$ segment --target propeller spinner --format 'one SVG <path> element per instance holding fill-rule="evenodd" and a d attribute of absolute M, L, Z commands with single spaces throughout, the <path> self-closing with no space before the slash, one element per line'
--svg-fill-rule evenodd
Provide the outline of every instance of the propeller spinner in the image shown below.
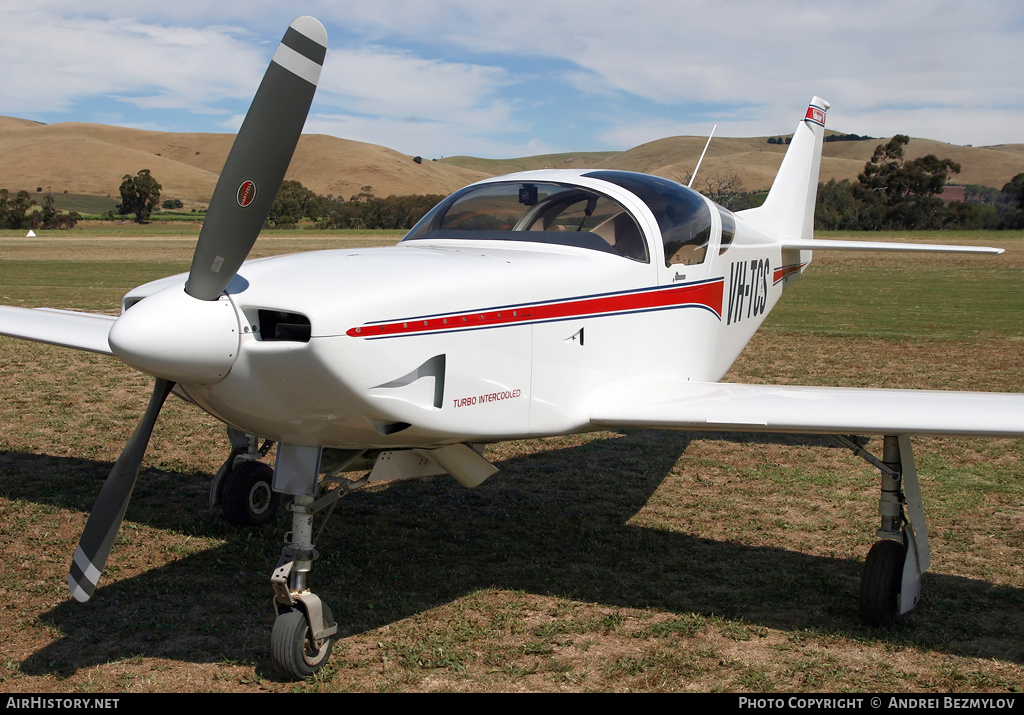
<path fill-rule="evenodd" d="M 157 378 L 150 403 L 104 484 L 79 543 L 69 573 L 69 586 L 76 600 L 88 601 L 95 589 L 124 516 L 158 414 L 176 382 L 214 383 L 228 373 L 238 352 L 238 322 L 229 301 L 219 299 L 253 246 L 281 185 L 308 114 L 326 52 L 327 37 L 324 27 L 314 18 L 305 16 L 295 19 L 284 36 L 256 94 L 227 159 L 210 204 L 184 291 L 176 285 L 135 304 L 116 321 L 108 338 L 112 351 L 127 363 Z"/>

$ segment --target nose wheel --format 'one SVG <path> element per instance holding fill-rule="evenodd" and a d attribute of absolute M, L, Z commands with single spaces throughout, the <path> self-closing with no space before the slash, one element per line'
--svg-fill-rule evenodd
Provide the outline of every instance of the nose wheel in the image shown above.
<path fill-rule="evenodd" d="M 321 670 L 329 661 L 337 628 L 334 622 L 330 608 L 321 602 L 320 626 L 314 629 L 310 625 L 310 615 L 299 609 L 286 610 L 278 615 L 271 634 L 271 656 L 274 667 L 284 676 L 290 679 L 299 680 L 307 678 Z"/>

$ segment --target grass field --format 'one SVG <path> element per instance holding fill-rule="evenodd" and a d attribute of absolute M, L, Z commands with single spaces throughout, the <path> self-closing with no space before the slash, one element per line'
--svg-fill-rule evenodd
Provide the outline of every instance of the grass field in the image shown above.
<path fill-rule="evenodd" d="M 473 491 L 445 478 L 396 483 L 357 492 L 343 501 L 320 541 L 311 584 L 330 605 L 343 630 L 329 666 L 310 683 L 282 683 L 270 668 L 271 574 L 286 528 L 284 521 L 263 531 L 230 527 L 207 508 L 209 480 L 227 454 L 223 431 L 211 418 L 174 399 L 161 414 L 131 505 L 95 599 L 83 605 L 70 600 L 66 584 L 68 564 L 97 492 L 148 400 L 150 381 L 109 358 L 8 339 L 0 341 L 0 692 L 275 691 L 1022 691 L 1024 682 L 1024 441 L 921 438 L 914 440 L 932 541 L 933 569 L 924 579 L 922 604 L 891 631 L 862 626 L 855 611 L 860 569 L 877 527 L 878 472 L 826 438 L 619 431 L 497 445 L 488 454 L 502 472 Z M 729 373 L 729 381 L 1024 391 L 1024 234 L 928 236 L 1005 247 L 1003 257 L 897 256 L 821 252 Z M 71 233 L 31 240 L 0 235 L 0 304 L 115 311 L 123 292 L 146 280 L 187 269 L 195 241 L 189 228 L 154 228 L 157 235 Z M 262 236 L 253 255 L 394 242 L 395 235 L 277 234 Z"/>

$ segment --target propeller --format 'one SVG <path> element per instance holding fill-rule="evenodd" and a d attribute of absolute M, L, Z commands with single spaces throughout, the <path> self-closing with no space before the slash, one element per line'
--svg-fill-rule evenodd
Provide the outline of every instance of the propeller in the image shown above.
<path fill-rule="evenodd" d="M 326 52 L 326 31 L 316 19 L 303 15 L 290 25 L 275 53 L 230 152 L 216 188 L 198 241 L 184 293 L 178 285 L 146 298 L 117 319 L 107 339 L 116 356 L 157 378 L 150 403 L 104 484 L 88 520 L 70 568 L 68 583 L 75 600 L 87 601 L 94 592 L 127 508 L 158 414 L 176 382 L 207 384 L 222 379 L 230 369 L 238 350 L 238 323 L 229 301 L 218 300 L 246 258 L 263 225 L 282 182 L 308 113 Z"/>
<path fill-rule="evenodd" d="M 228 157 L 214 192 L 198 241 L 185 290 L 190 295 L 201 300 L 214 301 L 228 285 L 247 256 L 265 221 L 282 182 L 308 114 L 326 52 L 327 36 L 323 27 L 315 18 L 303 16 L 293 22 L 284 36 L 256 94 Z"/>
<path fill-rule="evenodd" d="M 92 596 L 115 539 L 124 515 L 139 472 L 140 466 L 158 414 L 175 383 L 158 378 L 148 406 L 104 484 L 84 530 L 70 568 L 68 583 L 75 600 L 85 602 Z"/>

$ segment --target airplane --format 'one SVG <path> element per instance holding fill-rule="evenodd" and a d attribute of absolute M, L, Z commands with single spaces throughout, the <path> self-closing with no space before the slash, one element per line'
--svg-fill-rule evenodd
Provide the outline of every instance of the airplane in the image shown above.
<path fill-rule="evenodd" d="M 317 20 L 303 15 L 290 25 L 272 59 L 219 178 L 188 273 L 149 282 L 124 295 L 119 316 L 0 306 L 0 334 L 110 355 L 156 379 L 150 402 L 100 491 L 69 568 L 68 586 L 78 602 L 92 598 L 120 527 L 158 414 L 172 392 L 226 424 L 232 450 L 211 485 L 211 498 L 235 524 L 264 524 L 284 500 L 292 516 L 290 537 L 271 576 L 276 615 L 270 642 L 273 664 L 285 678 L 306 679 L 327 664 L 339 628 L 329 608 L 309 587 L 315 557 L 314 518 L 329 514 L 340 497 L 375 482 L 447 474 L 471 488 L 498 471 L 482 454 L 486 443 L 629 427 L 720 432 L 831 434 L 881 472 L 878 539 L 866 557 L 859 598 L 860 615 L 870 624 L 887 625 L 916 606 L 931 555 L 910 435 L 929 434 L 1024 438 L 1024 394 L 1008 394 L 721 383 L 722 377 L 786 291 L 822 250 L 921 251 L 998 254 L 999 248 L 814 239 L 813 216 L 828 102 L 814 96 L 805 110 L 763 207 L 733 213 L 675 181 L 632 172 L 590 169 L 529 171 L 487 179 L 455 192 L 426 214 L 395 247 L 319 251 L 247 261 L 286 171 L 309 110 L 326 53 L 327 33 Z M 882 455 L 870 454 L 851 435 L 883 436 Z M 276 443 L 275 467 L 260 461 Z"/>

